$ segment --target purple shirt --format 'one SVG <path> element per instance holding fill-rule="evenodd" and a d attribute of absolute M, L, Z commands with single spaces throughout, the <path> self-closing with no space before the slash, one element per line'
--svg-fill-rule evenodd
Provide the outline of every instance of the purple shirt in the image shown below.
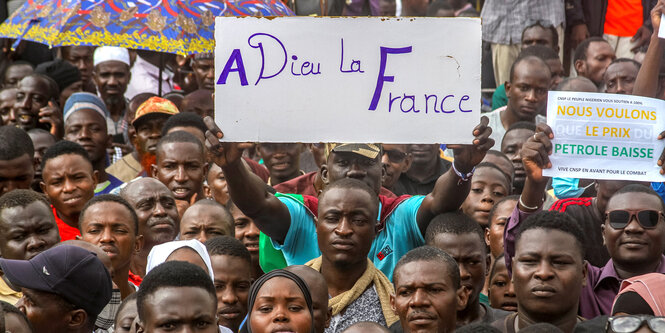
<path fill-rule="evenodd" d="M 598 267 L 587 264 L 588 273 L 586 286 L 583 287 L 580 295 L 579 314 L 583 317 L 589 319 L 602 315 L 610 315 L 614 300 L 619 291 L 622 280 L 618 275 L 614 267 L 612 259 L 610 259 L 604 267 Z M 540 211 L 540 209 L 534 212 L 522 212 L 517 205 L 509 219 L 504 231 L 504 247 L 506 264 L 509 274 L 512 274 L 512 258 L 515 253 L 515 237 L 519 223 L 524 220 L 529 216 Z M 665 273 L 665 256 L 661 256 L 661 261 L 655 272 Z"/>

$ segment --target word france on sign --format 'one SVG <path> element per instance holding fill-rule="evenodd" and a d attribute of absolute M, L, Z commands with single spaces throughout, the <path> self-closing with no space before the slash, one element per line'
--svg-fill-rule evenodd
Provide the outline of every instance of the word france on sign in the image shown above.
<path fill-rule="evenodd" d="M 548 95 L 548 122 L 553 132 L 551 163 L 553 168 L 543 170 L 543 175 L 548 176 L 595 179 L 606 179 L 663 182 L 665 178 L 659 173 L 660 169 L 657 163 L 665 145 L 664 140 L 658 140 L 658 136 L 665 128 L 665 102 L 657 99 L 627 95 L 595 93 L 565 92 L 550 91 Z"/>
<path fill-rule="evenodd" d="M 215 28 L 216 43 L 215 56 L 216 87 L 215 92 L 215 119 L 228 141 L 281 142 L 372 142 L 395 143 L 471 143 L 473 128 L 479 123 L 481 102 L 480 89 L 481 37 L 480 20 L 476 18 L 420 18 L 340 17 L 336 18 L 296 17 L 258 18 L 217 17 Z"/>

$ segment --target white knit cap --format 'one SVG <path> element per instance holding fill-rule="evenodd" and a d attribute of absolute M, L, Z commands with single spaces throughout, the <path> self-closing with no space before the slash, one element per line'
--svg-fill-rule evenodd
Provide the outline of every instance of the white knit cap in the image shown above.
<path fill-rule="evenodd" d="M 130 64 L 129 54 L 127 49 L 121 47 L 105 46 L 100 46 L 102 47 L 97 47 L 94 53 L 93 61 L 95 67 L 100 63 L 108 61 L 117 61 L 125 63 L 129 66 Z"/>

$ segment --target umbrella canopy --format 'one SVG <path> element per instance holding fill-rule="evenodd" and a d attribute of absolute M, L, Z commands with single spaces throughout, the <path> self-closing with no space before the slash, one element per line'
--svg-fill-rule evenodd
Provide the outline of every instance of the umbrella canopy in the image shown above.
<path fill-rule="evenodd" d="M 51 46 L 82 45 L 106 45 L 187 55 L 193 53 L 214 52 L 214 16 L 290 16 L 294 13 L 279 0 L 189 0 L 134 0 L 126 1 L 102 0 L 27 0 L 23 7 L 12 14 L 0 27 L 0 36 L 19 40 L 26 39 Z"/>

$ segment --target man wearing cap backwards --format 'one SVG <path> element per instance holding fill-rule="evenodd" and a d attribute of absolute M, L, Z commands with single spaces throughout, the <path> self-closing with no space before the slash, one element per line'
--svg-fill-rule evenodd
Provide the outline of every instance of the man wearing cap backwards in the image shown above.
<path fill-rule="evenodd" d="M 94 170 L 98 172 L 98 183 L 95 189 L 95 195 L 108 193 L 124 183 L 112 175 L 106 173 L 107 154 L 106 150 L 111 144 L 112 137 L 107 133 L 107 118 L 108 112 L 104 103 L 98 96 L 86 92 L 74 93 L 68 100 L 64 109 L 64 114 L 65 132 L 64 139 L 68 141 L 76 142 L 86 150 L 93 165 Z"/>
<path fill-rule="evenodd" d="M 424 245 L 423 235 L 431 219 L 439 213 L 457 211 L 469 192 L 471 176 L 475 166 L 483 159 L 487 151 L 495 142 L 489 138 L 491 131 L 486 117 L 482 117 L 481 122 L 473 131 L 474 139 L 471 145 L 454 145 L 455 161 L 450 170 L 439 177 L 432 192 L 425 196 L 406 196 L 390 199 L 379 194 L 382 178 L 385 171 L 381 162 L 381 147 L 373 144 L 328 144 L 328 159 L 321 167 L 321 177 L 325 185 L 343 178 L 356 178 L 368 184 L 379 197 L 381 204 L 377 233 L 368 256 L 376 266 L 390 278 L 396 262 L 404 254 L 413 248 Z M 205 120 L 209 130 L 206 134 L 214 162 L 223 169 L 230 195 L 235 205 L 256 223 L 260 230 L 271 238 L 275 247 L 282 250 L 288 264 L 302 264 L 321 255 L 317 242 L 313 212 L 316 212 L 317 198 L 306 196 L 275 196 L 267 192 L 264 183 L 245 169 L 240 161 L 244 144 L 217 141 L 224 136 L 211 118 L 206 116 Z"/>
<path fill-rule="evenodd" d="M 127 111 L 128 102 L 124 96 L 131 77 L 130 68 L 130 59 L 127 49 L 119 47 L 103 46 L 97 48 L 94 53 L 94 67 L 92 76 L 100 95 L 106 106 L 108 113 L 106 120 L 108 133 L 111 135 L 123 134 L 127 129 L 128 125 L 124 118 Z"/>
<path fill-rule="evenodd" d="M 128 182 L 133 179 L 140 176 L 145 177 L 150 173 L 151 165 L 156 163 L 156 150 L 158 141 L 161 139 L 161 131 L 164 124 L 171 115 L 179 113 L 177 107 L 171 102 L 165 99 L 158 97 L 152 97 L 140 105 L 136 112 L 132 125 L 134 131 L 131 133 L 130 140 L 135 149 L 133 153 L 125 156 L 119 161 L 107 168 L 106 171 L 110 174 L 124 182 Z M 140 170 L 135 169 L 135 165 L 141 165 Z"/>
<path fill-rule="evenodd" d="M 68 245 L 62 245 L 47 250 L 29 260 L 16 260 L 0 259 L 0 267 L 11 283 L 22 288 L 23 296 L 16 305 L 21 311 L 25 313 L 33 326 L 35 332 L 67 333 L 72 332 L 89 332 L 93 331 L 96 318 L 111 298 L 112 286 L 111 277 L 101 261 L 94 253 L 79 247 Z"/>

